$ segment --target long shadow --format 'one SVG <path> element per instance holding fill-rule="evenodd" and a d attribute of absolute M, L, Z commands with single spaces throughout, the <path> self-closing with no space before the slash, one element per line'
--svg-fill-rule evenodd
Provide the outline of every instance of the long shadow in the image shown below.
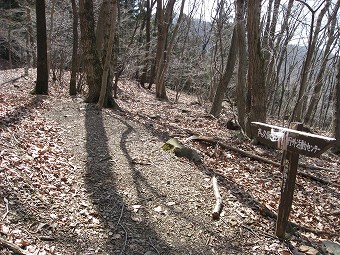
<path fill-rule="evenodd" d="M 214 171 L 214 170 L 206 168 L 203 163 L 197 163 L 197 167 L 208 176 L 218 175 L 221 180 L 221 182 L 225 183 L 227 187 L 231 187 L 230 190 L 233 195 L 238 198 L 241 203 L 248 207 L 255 209 L 260 208 L 261 204 L 251 196 L 249 192 L 246 191 L 243 187 L 238 185 L 231 180 L 230 180 L 223 175 Z M 150 119 L 149 123 L 139 123 L 142 125 L 151 133 L 159 138 L 159 139 L 164 140 L 168 139 L 168 133 L 161 130 L 156 129 L 154 126 L 154 120 Z M 169 130 L 174 133 L 181 133 L 182 131 L 176 126 L 168 125 L 165 129 Z M 133 119 L 128 113 L 126 117 Z M 124 147 L 123 150 L 127 150 Z M 144 117 L 147 118 L 147 116 Z"/>
<path fill-rule="evenodd" d="M 145 201 L 145 197 L 143 194 L 143 186 L 147 188 L 155 197 L 163 197 L 164 195 L 159 192 L 160 191 L 151 186 L 148 181 L 143 175 L 136 167 L 136 165 L 133 161 L 133 159 L 130 154 L 127 145 L 128 136 L 134 131 L 133 127 L 125 121 L 119 119 L 120 122 L 128 128 L 125 131 L 122 135 L 120 142 L 120 148 L 128 162 L 130 171 L 132 172 L 132 176 L 136 190 L 138 198 L 140 203 L 142 203 Z"/>
<path fill-rule="evenodd" d="M 108 236 L 104 247 L 100 247 L 110 254 L 143 254 L 148 251 L 159 252 L 162 254 L 168 254 L 170 249 L 158 236 L 156 232 L 147 225 L 145 221 L 137 222 L 132 220 L 132 213 L 127 207 L 122 197 L 117 189 L 117 177 L 114 171 L 115 165 L 114 160 L 106 160 L 110 158 L 114 159 L 115 155 L 111 155 L 103 120 L 102 112 L 97 110 L 93 105 L 87 105 L 85 120 L 86 134 L 86 144 L 87 158 L 85 182 L 87 191 L 89 194 L 96 209 L 102 224 L 107 231 L 113 233 L 121 233 L 121 238 L 113 237 Z M 127 125 L 123 125 L 124 131 L 121 138 L 121 145 L 129 133 L 132 132 L 132 127 Z M 122 128 L 122 123 L 117 122 L 117 135 Z M 157 243 L 157 249 L 150 241 Z M 117 121 L 113 119 L 110 121 Z M 131 160 L 131 158 L 126 159 Z"/>
<path fill-rule="evenodd" d="M 198 163 L 197 165 L 198 169 L 203 172 L 207 175 L 211 177 L 214 175 L 218 176 L 220 185 L 227 187 L 229 191 L 240 203 L 256 212 L 257 213 L 273 221 L 273 224 L 276 219 L 276 213 L 271 211 L 267 208 L 259 201 L 252 196 L 250 192 L 245 189 L 245 187 L 234 182 L 232 178 L 227 177 L 220 173 L 208 168 L 204 166 L 204 163 Z M 168 139 L 168 132 L 165 132 L 156 128 L 155 127 L 155 120 L 148 118 L 145 114 L 145 118 L 150 120 L 145 123 L 139 123 L 142 125 L 151 133 L 156 136 L 160 139 L 164 141 Z M 184 132 L 176 126 L 172 126 L 171 124 L 164 127 L 164 130 L 168 130 L 173 133 L 179 134 Z M 133 115 L 128 112 L 123 116 L 133 120 Z M 317 184 L 325 189 L 327 189 L 324 184 Z M 338 197 L 338 193 L 331 191 L 337 197 Z M 190 219 L 186 219 L 193 223 L 195 222 Z M 140 116 L 144 116 L 141 113 Z"/>
<path fill-rule="evenodd" d="M 120 144 L 120 148 L 129 163 L 129 169 L 131 173 L 136 191 L 138 196 L 139 204 L 143 205 L 144 202 L 148 200 L 146 193 L 152 194 L 154 199 L 159 198 L 164 198 L 165 194 L 151 185 L 147 179 L 143 174 L 143 172 L 138 169 L 131 156 L 127 145 L 129 135 L 134 131 L 133 127 L 124 120 L 116 118 L 127 128 L 123 133 L 121 137 Z M 202 224 L 202 222 L 191 215 L 184 212 L 180 212 L 176 211 L 172 206 L 168 206 L 164 203 L 162 207 L 172 214 L 184 220 L 190 225 L 199 226 L 199 228 L 210 234 L 210 236 L 215 237 L 221 240 L 223 239 L 216 232 L 212 231 L 209 227 L 210 224 Z M 202 251 L 202 247 L 193 247 L 189 245 L 185 245 L 176 247 L 176 252 L 180 252 L 180 254 L 187 254 L 189 251 L 192 254 L 206 254 L 206 251 Z M 221 243 L 214 246 L 215 248 L 224 249 L 228 246 L 228 248 L 234 251 L 240 251 L 239 247 L 231 245 L 230 241 L 227 237 Z M 164 139 L 165 137 L 164 132 L 159 132 L 151 126 L 146 124 L 145 126 L 141 126 L 154 135 L 158 135 L 159 138 Z M 162 250 L 161 254 L 168 254 L 168 247 Z M 212 176 L 212 172 L 207 172 L 207 175 Z M 170 254 L 175 254 L 169 250 Z"/>

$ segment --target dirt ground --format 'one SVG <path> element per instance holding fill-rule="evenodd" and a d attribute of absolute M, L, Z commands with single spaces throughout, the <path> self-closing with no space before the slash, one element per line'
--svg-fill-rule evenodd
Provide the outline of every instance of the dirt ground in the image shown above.
<path fill-rule="evenodd" d="M 212 119 L 207 113 L 207 106 L 195 104 L 195 97 L 183 95 L 177 104 L 172 103 L 175 92 L 169 92 L 170 102 L 163 102 L 155 100 L 152 92 L 143 89 L 131 82 L 123 81 L 120 86 L 121 91 L 117 102 L 122 110 L 98 109 L 95 105 L 85 104 L 81 96 L 73 98 L 68 97 L 62 87 L 55 87 L 48 97 L 29 96 L 26 89 L 32 84 L 30 80 L 19 79 L 16 83 L 1 83 L 0 94 L 3 105 L 1 109 L 0 172 L 0 238 L 16 245 L 27 254 L 125 254 L 129 255 L 176 254 L 336 254 L 322 245 L 326 239 L 336 246 L 340 237 L 328 233 L 339 233 L 339 214 L 333 214 L 339 207 L 339 186 L 326 185 L 298 177 L 296 200 L 292 212 L 295 222 L 328 232 L 318 234 L 300 230 L 287 242 L 280 242 L 275 236 L 275 219 L 261 215 L 259 208 L 263 204 L 275 212 L 280 194 L 280 173 L 276 167 L 241 156 L 234 152 L 193 142 L 187 144 L 201 153 L 203 160 L 199 163 L 176 157 L 173 153 L 159 149 L 167 139 L 176 135 L 183 143 L 192 130 L 201 134 L 222 137 L 227 142 L 241 148 L 279 160 L 280 153 L 265 147 L 252 145 L 241 138 L 238 132 L 226 129 L 223 120 L 233 116 L 229 108 L 220 119 Z M 319 159 L 301 159 L 305 163 L 322 166 L 333 170 L 314 173 L 339 184 L 339 159 L 330 153 Z M 211 178 L 216 174 L 224 206 L 219 220 L 213 220 L 211 215 L 215 202 Z M 12 254 L 13 249 L 0 244 L 0 254 Z"/>

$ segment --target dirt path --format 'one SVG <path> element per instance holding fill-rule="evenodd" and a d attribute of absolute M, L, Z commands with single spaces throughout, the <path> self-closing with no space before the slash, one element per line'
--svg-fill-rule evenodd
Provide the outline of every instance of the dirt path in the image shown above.
<path fill-rule="evenodd" d="M 237 133 L 226 129 L 224 121 L 233 114 L 225 107 L 225 116 L 215 119 L 208 115 L 205 108 L 193 103 L 195 99 L 186 95 L 176 104 L 154 100 L 154 93 L 122 81 L 119 102 L 123 111 L 99 110 L 94 106 L 85 104 L 81 98 L 70 98 L 58 87 L 52 89 L 50 97 L 38 97 L 29 95 L 34 73 L 30 79 L 23 77 L 16 79 L 17 73 L 13 71 L 6 79 L 0 88 L 0 238 L 23 248 L 26 253 L 35 255 L 102 254 L 150 255 L 155 254 L 183 255 L 192 254 L 252 254 L 285 255 L 308 249 L 304 254 L 313 254 L 315 248 L 327 255 L 321 248 L 323 240 L 339 241 L 338 237 L 334 236 L 297 232 L 289 243 L 289 248 L 274 237 L 275 222 L 259 213 L 258 208 L 264 205 L 275 213 L 279 199 L 281 178 L 279 170 L 271 165 L 251 160 L 231 151 L 224 151 L 206 144 L 190 143 L 202 154 L 204 165 L 191 162 L 159 149 L 170 136 L 175 134 L 184 140 L 192 130 L 202 135 L 223 137 L 226 142 L 250 152 L 268 157 L 272 160 L 279 160 L 280 154 L 267 148 L 255 146 L 240 139 Z M 337 231 L 339 220 L 336 213 L 339 207 L 339 193 L 338 188 L 298 177 L 291 217 L 294 222 L 333 233 Z M 339 158 L 327 154 L 320 159 L 302 158 L 303 163 L 311 165 L 321 165 L 330 170 L 315 171 L 310 173 L 339 183 Z M 219 173 L 218 180 L 224 207 L 219 221 L 213 221 L 211 215 L 215 202 L 211 179 L 214 172 Z M 12 254 L 11 249 L 0 246 L 0 255 Z M 175 98 L 170 90 L 170 97 Z"/>
<path fill-rule="evenodd" d="M 181 161 L 167 152 L 160 150 L 163 141 L 142 126 L 126 120 L 114 112 L 106 110 L 98 111 L 94 106 L 82 104 L 79 100 L 69 100 L 68 102 L 60 101 L 45 115 L 58 123 L 64 130 L 63 137 L 66 147 L 74 156 L 71 163 L 76 167 L 74 172 L 78 191 L 76 196 L 65 197 L 69 207 L 73 208 L 68 216 L 69 219 L 74 219 L 68 228 L 56 232 L 59 242 L 57 250 L 63 250 L 63 254 L 74 252 L 80 254 L 253 254 L 255 244 L 261 239 L 256 238 L 248 239 L 252 235 L 238 224 L 246 218 L 251 217 L 252 211 L 245 208 L 243 212 L 237 199 L 227 190 L 223 189 L 224 198 L 228 198 L 223 214 L 223 221 L 215 222 L 211 220 L 211 212 L 214 205 L 214 200 L 210 177 L 202 172 L 193 163 Z M 266 254 L 265 247 L 257 246 L 258 254 Z M 272 245 L 280 246 L 277 241 L 266 240 Z"/>

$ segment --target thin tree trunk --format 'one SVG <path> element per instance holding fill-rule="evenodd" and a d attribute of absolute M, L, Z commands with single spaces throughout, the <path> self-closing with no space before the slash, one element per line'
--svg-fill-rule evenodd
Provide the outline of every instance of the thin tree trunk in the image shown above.
<path fill-rule="evenodd" d="M 245 25 L 244 14 L 245 4 L 245 0 L 237 0 L 237 11 L 236 18 L 237 22 L 236 25 L 238 32 L 238 57 L 239 61 L 238 66 L 238 72 L 236 92 L 238 119 L 239 124 L 244 131 L 245 129 L 246 107 L 246 84 L 247 62 L 247 54 Z"/>
<path fill-rule="evenodd" d="M 78 46 L 78 13 L 77 9 L 76 2 L 75 0 L 71 0 L 73 17 L 73 42 L 72 57 L 72 61 L 71 74 L 69 92 L 70 95 L 75 95 L 77 94 L 76 81 L 76 76 L 78 64 L 77 57 L 78 59 L 78 52 L 77 54 Z"/>
<path fill-rule="evenodd" d="M 105 36 L 104 40 L 105 48 L 104 53 L 105 51 L 104 69 L 103 67 L 102 81 L 100 95 L 98 103 L 98 105 L 101 109 L 103 107 L 105 102 L 108 95 L 107 94 L 109 84 L 108 79 L 111 63 L 113 46 L 114 42 L 115 29 L 117 21 L 117 4 L 116 0 L 109 0 L 108 2 L 108 6 L 109 10 L 106 10 L 105 14 L 107 23 L 106 21 L 105 27 L 109 27 L 108 31 L 105 32 Z"/>
<path fill-rule="evenodd" d="M 31 10 L 29 7 L 26 7 L 27 22 L 27 26 L 28 36 L 27 34 L 28 40 L 28 45 L 30 49 L 29 50 L 29 54 L 31 54 L 33 59 L 33 61 L 32 65 L 29 66 L 32 67 L 36 67 L 37 63 L 37 58 L 35 52 L 33 51 L 34 47 L 33 29 L 32 23 Z"/>
<path fill-rule="evenodd" d="M 336 143 L 334 147 L 334 152 L 335 150 L 338 154 L 340 151 L 340 60 L 338 56 L 337 62 L 338 60 L 337 67 L 337 78 L 335 90 L 334 105 L 335 112 L 334 110 L 334 136 L 336 140 Z"/>
<path fill-rule="evenodd" d="M 225 69 L 222 77 L 220 80 L 216 90 L 212 106 L 210 112 L 213 116 L 217 116 L 221 113 L 222 107 L 222 103 L 229 83 L 233 74 L 237 57 L 238 47 L 237 49 L 238 35 L 236 24 L 233 30 L 230 48 L 229 47 L 229 52 L 228 56 L 227 65 Z"/>
<path fill-rule="evenodd" d="M 11 28 L 11 24 L 9 24 L 8 33 L 8 50 L 9 64 L 9 68 L 12 69 L 12 42 L 11 42 L 12 40 L 11 35 L 12 31 Z"/>
<path fill-rule="evenodd" d="M 160 99 L 167 99 L 166 91 L 164 82 L 162 82 L 162 75 L 167 52 L 166 51 L 167 39 L 169 28 L 171 22 L 173 11 L 174 5 L 177 0 L 169 0 L 164 10 L 163 5 L 163 0 L 157 0 L 157 9 L 156 16 L 158 24 L 158 36 L 157 43 L 156 62 L 155 66 L 156 68 L 156 97 Z"/>
<path fill-rule="evenodd" d="M 247 19 L 248 41 L 249 60 L 248 79 L 248 94 L 247 96 L 250 101 L 249 118 L 246 124 L 246 134 L 250 137 L 252 137 L 250 126 L 250 123 L 253 121 L 266 122 L 266 91 L 264 77 L 263 59 L 261 54 L 260 33 L 260 8 L 261 0 L 254 0 L 252 1 L 248 1 L 248 14 Z"/>
<path fill-rule="evenodd" d="M 51 59 L 51 54 L 48 52 L 51 52 L 51 49 L 52 35 L 54 27 L 53 28 L 54 21 L 53 23 L 54 18 L 55 6 L 56 0 L 52 0 L 52 4 L 50 12 L 50 26 L 47 39 L 47 50 L 48 54 L 47 56 L 48 62 L 47 60 L 48 66 L 48 72 L 52 66 Z M 53 73 L 53 80 L 54 82 L 56 80 L 56 76 L 54 71 Z M 54 67 L 55 68 L 56 68 L 55 63 L 53 63 Z"/>
<path fill-rule="evenodd" d="M 165 61 L 163 63 L 163 67 L 159 69 L 162 71 L 159 74 L 158 72 L 157 83 L 159 83 L 161 87 L 162 85 L 162 91 L 164 87 L 164 91 L 165 95 L 166 95 L 165 86 L 165 76 L 168 69 L 168 67 L 170 60 L 171 53 L 174 46 L 175 39 L 177 35 L 179 27 L 180 27 L 182 21 L 184 8 L 185 0 L 182 0 L 181 5 L 181 7 L 178 19 L 177 18 L 176 24 L 174 28 L 171 36 L 170 41 L 167 46 L 166 49 Z M 160 96 L 159 98 L 164 99 L 166 99 L 166 96 L 164 97 Z"/>
<path fill-rule="evenodd" d="M 147 81 L 147 76 L 150 62 L 149 57 L 150 59 L 150 53 L 151 33 L 151 18 L 152 12 L 150 0 L 146 0 L 145 2 L 146 6 L 145 28 L 146 28 L 145 34 L 146 38 L 145 47 L 145 52 L 143 68 L 140 83 L 143 88 L 144 88 Z M 153 83 L 154 82 L 149 79 L 148 84 L 149 82 L 149 85 Z"/>
<path fill-rule="evenodd" d="M 79 10 L 81 34 L 81 38 L 83 53 L 84 67 L 87 79 L 88 88 L 88 93 L 87 97 L 86 102 L 91 103 L 97 103 L 99 98 L 100 91 L 101 79 L 102 70 L 100 62 L 96 49 L 95 27 L 94 22 L 93 8 L 93 4 L 92 0 L 79 0 Z"/>
<path fill-rule="evenodd" d="M 47 55 L 47 44 L 46 25 L 45 4 L 45 0 L 36 0 L 36 8 L 37 30 L 37 79 L 35 89 L 35 94 L 41 94 L 48 95 L 48 78 Z"/>
<path fill-rule="evenodd" d="M 331 47 L 337 37 L 338 36 L 334 34 L 335 30 L 336 20 L 337 22 L 336 16 L 339 8 L 340 2 L 340 0 L 338 0 L 336 5 L 331 16 L 330 15 L 329 19 L 331 22 L 328 33 L 327 33 L 329 37 L 326 44 L 325 48 L 323 51 L 323 55 L 322 62 L 320 66 L 320 69 L 317 75 L 313 92 L 304 120 L 305 124 L 310 124 L 313 111 L 314 112 L 315 112 L 318 101 L 320 97 L 320 95 L 321 89 L 324 83 L 323 81 L 324 77 L 324 74 L 327 66 L 328 58 L 331 53 Z"/>
<path fill-rule="evenodd" d="M 289 24 L 289 20 L 291 19 L 291 13 L 293 5 L 294 0 L 290 0 L 288 4 L 282 25 L 278 36 L 275 36 L 275 27 L 277 22 L 278 16 L 278 12 L 277 8 L 280 1 L 275 1 L 274 6 L 273 20 L 271 26 L 269 34 L 270 34 L 270 42 L 268 47 L 272 52 L 270 60 L 265 63 L 266 71 L 265 84 L 266 82 L 267 96 L 268 100 L 267 107 L 271 107 L 270 115 L 273 115 L 277 107 L 274 106 L 282 104 L 282 100 L 277 103 L 277 97 L 281 96 L 276 92 L 280 91 L 279 84 L 283 85 L 283 82 L 280 83 L 280 75 L 283 62 L 286 58 L 288 45 L 296 29 L 298 22 L 295 22 L 295 24 Z M 285 91 L 284 90 L 284 86 L 281 86 L 281 92 Z M 274 37 L 277 37 L 276 42 L 274 42 Z M 285 77 L 285 73 L 281 76 Z"/>
<path fill-rule="evenodd" d="M 320 31 L 321 23 L 323 17 L 328 9 L 331 1 L 327 0 L 325 7 L 321 10 L 314 30 L 314 24 L 315 14 L 317 10 L 322 6 L 320 5 L 315 11 L 305 2 L 301 0 L 297 0 L 305 5 L 309 10 L 312 13 L 310 30 L 309 35 L 309 40 L 306 58 L 303 67 L 301 74 L 300 85 L 297 101 L 292 113 L 291 120 L 296 121 L 301 121 L 303 111 L 302 107 L 305 99 L 305 94 L 309 75 L 312 61 L 312 58 L 314 53 L 319 31 Z"/>

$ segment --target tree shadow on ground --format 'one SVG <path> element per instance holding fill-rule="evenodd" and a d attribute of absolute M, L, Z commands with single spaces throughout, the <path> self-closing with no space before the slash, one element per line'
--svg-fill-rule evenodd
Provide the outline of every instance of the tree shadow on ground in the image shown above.
<path fill-rule="evenodd" d="M 163 201 L 162 206 L 167 211 L 176 218 L 186 222 L 188 226 L 192 225 L 197 227 L 203 232 L 207 234 L 211 237 L 220 241 L 219 244 L 214 245 L 214 248 L 218 250 L 223 250 L 227 249 L 232 250 L 235 252 L 239 252 L 242 250 L 237 246 L 231 245 L 231 240 L 227 237 L 222 238 L 219 231 L 216 232 L 211 229 L 209 221 L 207 224 L 201 224 L 203 223 L 188 211 L 180 212 L 174 210 L 174 207 L 167 205 L 165 202 L 167 194 L 153 186 L 145 176 L 143 172 L 139 170 L 139 168 L 131 155 L 129 146 L 127 144 L 129 143 L 128 138 L 136 130 L 126 121 L 115 116 L 126 128 L 121 137 L 120 144 L 120 148 L 128 162 L 129 167 L 133 180 L 134 187 L 136 190 L 139 204 L 144 205 L 150 198 L 148 194 L 152 196 L 155 200 L 159 199 Z M 202 242 L 199 246 L 195 247 L 188 243 L 189 244 L 175 244 L 174 249 L 168 254 L 210 254 L 206 252 L 210 250 L 210 248 Z M 153 135 L 157 134 L 161 137 L 157 137 L 164 139 L 164 132 L 159 133 L 153 130 L 148 125 L 144 126 L 142 124 L 142 127 Z M 160 254 L 167 254 L 168 250 L 163 249 Z M 181 191 L 177 192 L 181 195 Z M 168 231 L 165 228 L 164 231 Z"/>
<path fill-rule="evenodd" d="M 163 254 L 167 254 L 170 249 L 158 236 L 156 232 L 144 221 L 138 222 L 134 221 L 132 213 L 125 203 L 123 197 L 116 188 L 117 177 L 114 171 L 115 165 L 113 160 L 106 160 L 115 157 L 115 155 L 111 155 L 111 151 L 109 147 L 108 140 L 104 126 L 102 112 L 97 110 L 93 105 L 88 105 L 86 111 L 85 119 L 87 160 L 85 181 L 86 189 L 91 198 L 99 216 L 101 222 L 107 232 L 115 233 L 119 233 L 121 237 L 107 235 L 106 242 L 101 248 L 111 254 L 143 254 L 148 251 L 151 251 Z M 127 136 L 132 131 L 132 127 L 128 125 L 122 126 L 117 120 L 117 133 L 119 128 L 125 128 L 121 140 L 121 144 L 124 143 Z M 131 163 L 131 158 L 127 156 L 127 160 Z M 157 248 L 151 242 L 157 243 Z"/>
<path fill-rule="evenodd" d="M 197 165 L 200 170 L 209 176 L 215 175 L 219 177 L 221 184 L 226 187 L 230 187 L 228 189 L 232 195 L 238 198 L 239 202 L 245 206 L 266 217 L 268 216 L 274 219 L 275 212 L 271 211 L 267 208 L 259 201 L 255 199 L 247 189 L 247 188 L 234 182 L 232 178 L 228 177 L 228 178 L 222 174 L 204 166 L 204 163 Z M 145 127 L 149 132 L 156 136 L 160 139 L 164 141 L 168 140 L 170 138 L 169 134 L 180 134 L 184 136 L 186 135 L 189 136 L 193 134 L 190 130 L 184 130 L 180 128 L 176 125 L 169 124 L 164 126 L 162 130 L 157 129 L 156 120 L 149 118 L 147 114 L 139 113 L 139 117 L 144 117 L 144 123 L 138 122 Z M 339 194 L 336 190 L 331 188 L 327 185 L 321 183 L 315 182 L 315 185 L 329 193 L 331 193 L 337 198 L 339 198 Z M 129 119 L 136 121 L 133 117 L 133 113 L 126 111 L 124 116 Z M 296 191 L 299 187 L 299 183 L 297 183 Z M 266 148 L 272 148 L 262 145 Z"/>
<path fill-rule="evenodd" d="M 211 177 L 216 174 L 226 186 L 231 188 L 230 190 L 235 197 L 239 198 L 239 201 L 246 206 L 252 208 L 259 208 L 261 204 L 254 198 L 241 186 L 235 183 L 220 173 L 218 173 L 213 170 L 206 167 L 203 162 L 201 162 L 196 164 L 199 169 L 207 175 Z M 162 140 L 165 141 L 170 138 L 169 132 L 176 134 L 182 134 L 183 132 L 178 126 L 174 125 L 167 125 L 163 130 L 169 130 L 165 132 L 156 128 L 155 129 L 154 120 L 150 119 L 149 122 L 143 123 L 138 123 L 145 127 L 148 131 Z M 127 113 L 126 117 L 133 120 L 132 114 Z M 184 129 L 184 133 L 187 133 L 187 130 Z M 148 120 L 147 116 L 144 117 Z M 144 116 L 142 113 L 140 116 Z"/>

